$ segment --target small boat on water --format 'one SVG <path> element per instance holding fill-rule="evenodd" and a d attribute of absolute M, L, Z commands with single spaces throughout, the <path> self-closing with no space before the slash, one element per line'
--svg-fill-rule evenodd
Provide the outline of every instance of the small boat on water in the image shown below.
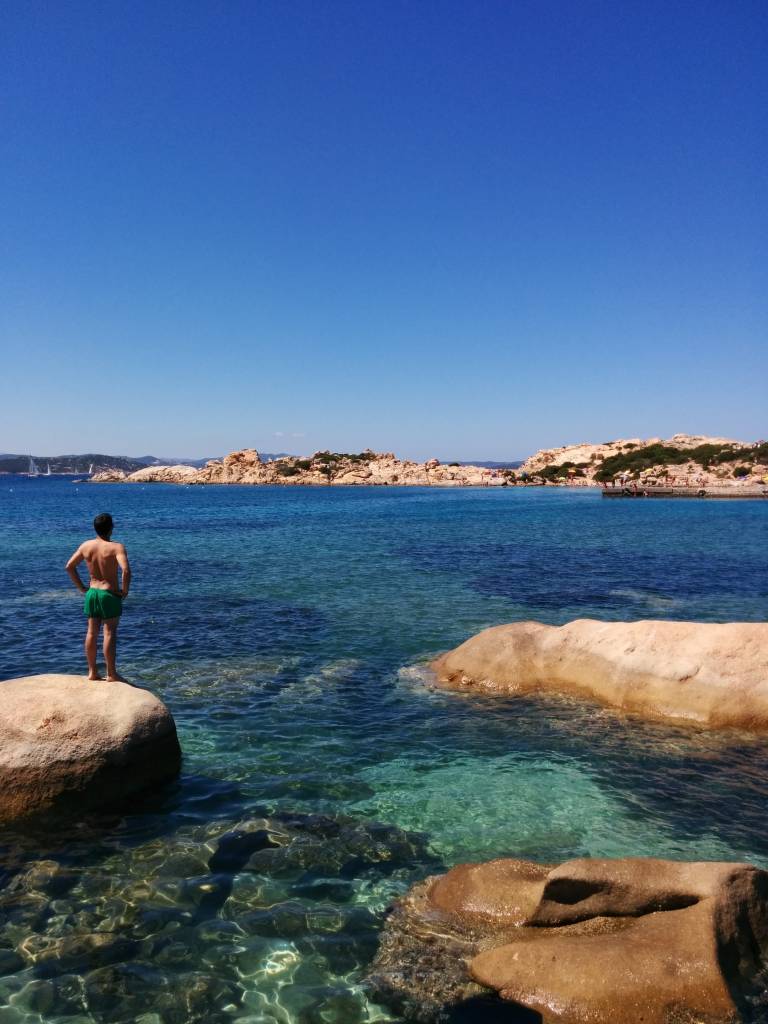
<path fill-rule="evenodd" d="M 36 478 L 41 475 L 39 470 L 33 458 L 30 455 L 29 464 L 29 469 L 27 475 L 30 478 Z"/>

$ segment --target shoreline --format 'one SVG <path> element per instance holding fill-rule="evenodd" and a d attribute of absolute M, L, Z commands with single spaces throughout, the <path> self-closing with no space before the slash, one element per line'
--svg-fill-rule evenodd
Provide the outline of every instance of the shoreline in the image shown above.
<path fill-rule="evenodd" d="M 634 489 L 626 487 L 622 488 L 614 488 L 606 487 L 602 488 L 602 497 L 607 498 L 623 499 L 644 498 L 693 498 L 715 500 L 744 499 L 768 499 L 768 486 L 761 487 L 753 485 L 710 485 L 706 486 L 672 487 L 647 486 Z"/>

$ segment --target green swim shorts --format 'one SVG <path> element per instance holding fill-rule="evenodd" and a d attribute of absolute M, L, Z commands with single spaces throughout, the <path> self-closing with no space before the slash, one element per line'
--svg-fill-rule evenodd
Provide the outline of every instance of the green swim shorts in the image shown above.
<path fill-rule="evenodd" d="M 88 618 L 109 619 L 119 617 L 122 612 L 122 598 L 107 590 L 90 588 L 85 592 L 84 603 L 84 613 Z"/>

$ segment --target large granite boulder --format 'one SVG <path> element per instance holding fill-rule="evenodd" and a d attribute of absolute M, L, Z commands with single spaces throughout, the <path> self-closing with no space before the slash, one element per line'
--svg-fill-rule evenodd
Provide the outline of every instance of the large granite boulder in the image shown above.
<path fill-rule="evenodd" d="M 154 482 L 165 483 L 188 483 L 196 481 L 198 470 L 194 467 L 186 465 L 159 466 L 148 466 L 133 472 L 126 477 L 127 482 L 136 483 L 150 483 Z M 97 481 L 93 477 L 91 482 L 102 482 L 101 480 Z"/>
<path fill-rule="evenodd" d="M 118 469 L 107 469 L 92 474 L 87 480 L 92 483 L 105 483 L 124 482 L 128 477 L 128 472 Z"/>
<path fill-rule="evenodd" d="M 766 1019 L 765 971 L 768 954 L 768 873 L 747 864 L 685 863 L 646 859 L 569 861 L 553 869 L 529 862 L 502 859 L 478 865 L 466 864 L 416 886 L 392 908 L 369 979 L 377 998 L 417 1021 L 476 1019 L 460 1011 L 489 1004 L 508 1007 L 509 1017 L 494 1014 L 490 1019 L 567 1024 L 718 1024 Z"/>
<path fill-rule="evenodd" d="M 45 812 L 69 814 L 118 803 L 130 795 L 174 776 L 180 770 L 181 754 L 173 718 L 163 703 L 148 691 L 121 682 L 92 682 L 80 676 L 45 674 L 0 682 L 0 823 Z"/>
<path fill-rule="evenodd" d="M 486 693 L 508 695 L 547 691 L 592 699 L 644 717 L 712 727 L 733 727 L 756 731 L 768 730 L 768 623 L 731 623 L 723 624 L 665 621 L 611 622 L 577 620 L 557 628 L 535 622 L 520 622 L 486 629 L 432 663 L 441 684 L 458 689 L 475 689 Z"/>

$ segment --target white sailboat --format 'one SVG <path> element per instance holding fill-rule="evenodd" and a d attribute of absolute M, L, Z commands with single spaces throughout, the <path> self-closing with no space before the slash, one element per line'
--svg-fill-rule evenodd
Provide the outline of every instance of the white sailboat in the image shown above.
<path fill-rule="evenodd" d="M 48 477 L 52 475 L 50 465 L 48 462 L 47 466 L 47 470 L 45 474 L 43 475 L 48 476 Z"/>
<path fill-rule="evenodd" d="M 94 470 L 94 465 L 95 464 L 91 463 L 88 471 L 89 475 L 92 475 Z"/>
<path fill-rule="evenodd" d="M 33 458 L 30 455 L 29 466 L 29 470 L 27 475 L 31 478 L 37 478 L 40 474 L 39 470 Z"/>

